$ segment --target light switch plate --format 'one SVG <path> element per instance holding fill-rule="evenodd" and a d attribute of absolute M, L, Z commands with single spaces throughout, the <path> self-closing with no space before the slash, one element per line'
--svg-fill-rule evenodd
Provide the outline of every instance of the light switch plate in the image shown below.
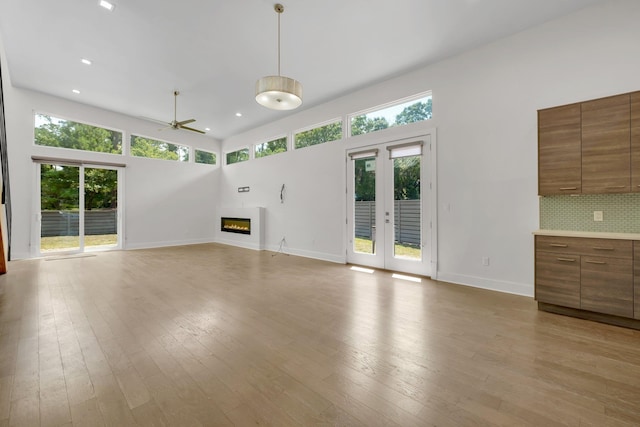
<path fill-rule="evenodd" d="M 603 221 L 603 211 L 594 211 L 593 216 L 594 221 Z"/>

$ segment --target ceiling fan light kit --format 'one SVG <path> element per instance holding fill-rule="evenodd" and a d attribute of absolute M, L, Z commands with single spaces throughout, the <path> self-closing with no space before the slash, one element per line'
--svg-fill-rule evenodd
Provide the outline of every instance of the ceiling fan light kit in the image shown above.
<path fill-rule="evenodd" d="M 267 108 L 277 110 L 291 110 L 299 107 L 302 103 L 302 87 L 301 83 L 294 79 L 280 75 L 280 16 L 284 10 L 284 6 L 280 4 L 275 4 L 274 9 L 278 15 L 278 76 L 267 76 L 263 77 L 256 82 L 256 101 L 261 105 Z"/>

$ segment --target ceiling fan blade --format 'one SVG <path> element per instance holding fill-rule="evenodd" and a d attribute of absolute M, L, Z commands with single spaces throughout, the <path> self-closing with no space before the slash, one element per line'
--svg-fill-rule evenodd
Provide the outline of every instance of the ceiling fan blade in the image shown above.
<path fill-rule="evenodd" d="M 194 119 L 189 119 L 187 120 L 182 121 L 178 122 L 177 121 L 177 125 L 181 126 L 182 125 L 188 124 L 197 121 Z"/>
<path fill-rule="evenodd" d="M 163 131 L 174 127 L 171 125 L 169 125 L 162 128 L 159 128 L 158 131 Z"/>
<path fill-rule="evenodd" d="M 188 130 L 191 131 L 203 134 L 207 133 L 206 132 L 201 130 L 185 126 L 179 126 L 180 129 Z"/>

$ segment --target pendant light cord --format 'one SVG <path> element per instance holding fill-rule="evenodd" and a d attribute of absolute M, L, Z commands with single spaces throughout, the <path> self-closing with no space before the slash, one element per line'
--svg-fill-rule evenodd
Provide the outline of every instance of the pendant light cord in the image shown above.
<path fill-rule="evenodd" d="M 282 75 L 281 74 L 280 65 L 280 56 L 281 58 L 280 49 L 280 42 L 281 44 L 280 37 L 280 22 L 281 12 L 278 12 L 278 56 L 278 76 Z"/>

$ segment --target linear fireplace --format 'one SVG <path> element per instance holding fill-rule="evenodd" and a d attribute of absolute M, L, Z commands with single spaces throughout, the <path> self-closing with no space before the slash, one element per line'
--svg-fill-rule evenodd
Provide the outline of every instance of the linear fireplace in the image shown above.
<path fill-rule="evenodd" d="M 251 218 L 241 218 L 225 217 L 221 217 L 221 231 L 242 234 L 251 235 Z"/>

